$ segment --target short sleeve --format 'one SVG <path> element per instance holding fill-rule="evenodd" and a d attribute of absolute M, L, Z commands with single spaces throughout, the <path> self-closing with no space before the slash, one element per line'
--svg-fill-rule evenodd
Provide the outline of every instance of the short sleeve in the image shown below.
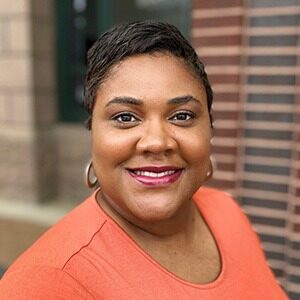
<path fill-rule="evenodd" d="M 6 273 L 0 282 L 0 300 L 27 300 L 31 299 L 40 300 L 78 300 L 96 300 L 82 285 L 66 272 L 60 269 L 42 266 L 31 266 L 20 269 L 9 271 L 7 275 Z"/>

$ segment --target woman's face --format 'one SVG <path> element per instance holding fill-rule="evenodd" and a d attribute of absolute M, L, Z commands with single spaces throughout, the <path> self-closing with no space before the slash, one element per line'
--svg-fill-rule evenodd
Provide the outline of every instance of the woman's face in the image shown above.
<path fill-rule="evenodd" d="M 189 68 L 180 60 L 173 56 L 159 53 L 151 55 L 141 55 L 129 57 L 113 68 L 98 92 L 93 112 L 92 125 L 92 157 L 94 170 L 102 189 L 102 198 L 124 218 L 132 222 L 156 222 L 176 217 L 183 206 L 190 202 L 191 197 L 206 179 L 206 175 L 209 169 L 210 141 L 211 135 L 209 115 L 207 108 L 205 89 Z"/>

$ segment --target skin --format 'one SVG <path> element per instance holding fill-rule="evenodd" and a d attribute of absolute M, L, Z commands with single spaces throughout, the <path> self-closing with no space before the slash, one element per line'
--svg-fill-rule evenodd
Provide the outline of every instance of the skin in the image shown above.
<path fill-rule="evenodd" d="M 98 91 L 92 118 L 92 152 L 93 168 L 102 188 L 97 195 L 97 201 L 108 214 L 144 249 L 166 268 L 182 277 L 194 282 L 205 282 L 215 279 L 220 269 L 220 260 L 215 242 L 201 215 L 191 200 L 193 194 L 206 180 L 210 165 L 209 161 L 211 132 L 205 90 L 190 68 L 179 59 L 170 55 L 158 53 L 150 55 L 142 55 L 130 57 L 113 67 Z M 174 166 L 184 169 L 178 180 L 170 184 L 162 186 L 146 186 L 138 182 L 129 175 L 128 168 L 154 166 Z M 187 265 L 195 265 L 195 269 L 187 269 Z M 202 271 L 200 271 L 196 261 L 202 264 Z"/>

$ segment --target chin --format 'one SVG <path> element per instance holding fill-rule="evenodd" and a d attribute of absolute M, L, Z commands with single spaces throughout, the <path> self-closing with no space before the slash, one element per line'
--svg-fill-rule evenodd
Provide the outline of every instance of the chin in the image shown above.
<path fill-rule="evenodd" d="M 144 222 L 151 223 L 163 221 L 170 219 L 177 213 L 180 208 L 180 205 L 174 205 L 174 201 L 173 203 L 160 203 L 160 205 L 153 205 L 153 201 L 148 205 L 143 204 L 145 205 L 140 206 L 133 211 L 133 213 L 139 220 Z"/>
<path fill-rule="evenodd" d="M 147 214 L 140 214 L 137 216 L 140 221 L 147 223 L 154 223 L 168 220 L 168 219 L 172 218 L 172 214 L 171 213 L 167 213 L 159 211 L 148 211 Z"/>

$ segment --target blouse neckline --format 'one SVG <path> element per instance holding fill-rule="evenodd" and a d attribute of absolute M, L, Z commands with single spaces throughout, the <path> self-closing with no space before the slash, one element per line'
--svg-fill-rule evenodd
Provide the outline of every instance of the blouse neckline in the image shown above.
<path fill-rule="evenodd" d="M 218 286 L 223 282 L 227 268 L 225 253 L 222 242 L 221 238 L 218 233 L 218 232 L 214 227 L 213 221 L 208 215 L 204 205 L 201 205 L 201 199 L 197 201 L 193 198 L 192 198 L 197 208 L 208 228 L 215 242 L 220 256 L 221 262 L 221 269 L 219 274 L 215 280 L 208 283 L 194 283 L 186 280 L 178 276 L 167 269 L 163 266 L 150 255 L 108 214 L 105 211 L 100 205 L 97 200 L 97 193 L 102 189 L 100 188 L 93 193 L 92 198 L 93 203 L 96 207 L 97 211 L 101 214 L 112 227 L 117 230 L 120 235 L 138 252 L 146 258 L 158 270 L 174 280 L 180 283 L 194 288 L 203 289 L 209 289 L 214 288 Z M 201 196 L 201 191 L 197 191 L 197 198 Z M 201 187 L 201 189 L 205 190 L 205 187 Z"/>

